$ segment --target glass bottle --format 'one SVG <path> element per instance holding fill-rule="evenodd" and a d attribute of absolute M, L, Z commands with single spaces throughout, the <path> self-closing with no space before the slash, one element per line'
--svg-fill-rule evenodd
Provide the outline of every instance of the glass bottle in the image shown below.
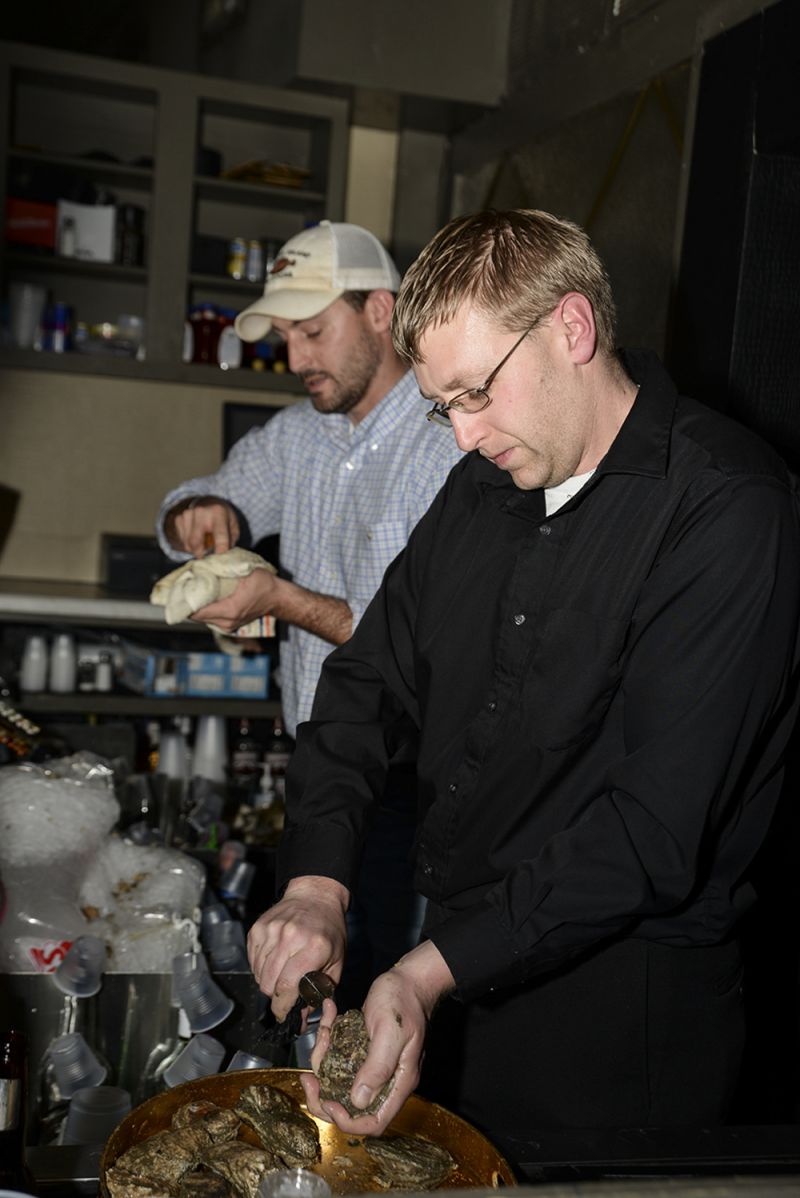
<path fill-rule="evenodd" d="M 244 717 L 239 720 L 238 732 L 232 748 L 231 757 L 231 774 L 236 781 L 248 781 L 259 773 L 260 745 L 253 736 L 249 719 Z"/>
<path fill-rule="evenodd" d="M 32 1184 L 25 1162 L 27 1040 L 23 1032 L 16 1029 L 0 1030 L 0 1188 L 30 1192 Z"/>
<path fill-rule="evenodd" d="M 277 715 L 273 721 L 271 738 L 266 747 L 264 760 L 269 769 L 276 798 L 283 804 L 285 797 L 285 777 L 294 747 L 294 741 L 284 730 L 282 715 Z"/>

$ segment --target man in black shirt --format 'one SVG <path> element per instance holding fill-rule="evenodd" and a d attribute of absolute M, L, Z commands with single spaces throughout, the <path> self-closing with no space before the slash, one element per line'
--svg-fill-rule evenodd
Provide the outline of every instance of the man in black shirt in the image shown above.
<path fill-rule="evenodd" d="M 425 941 L 373 984 L 364 1009 L 373 1044 L 351 1093 L 362 1108 L 392 1074 L 394 1087 L 377 1114 L 352 1119 L 335 1103 L 320 1104 L 316 1080 L 305 1080 L 310 1109 L 351 1132 L 379 1133 L 418 1083 L 427 1025 L 438 1006 L 430 1038 L 431 1084 L 460 1113 L 505 1145 L 537 1128 L 699 1124 L 723 1120 L 736 1078 L 743 1032 L 737 924 L 754 899 L 747 872 L 768 828 L 781 788 L 783 755 L 797 715 L 800 536 L 795 482 L 778 456 L 749 431 L 677 393 L 654 355 L 615 351 L 613 303 L 605 270 L 582 230 L 542 212 L 520 211 L 460 217 L 438 234 L 406 275 L 394 313 L 394 344 L 415 369 L 431 418 L 448 419 L 465 454 L 393 565 L 352 639 L 327 658 L 310 722 L 301 728 L 289 782 L 288 822 L 278 861 L 282 898 L 250 932 L 250 964 L 279 1017 L 292 1005 L 301 973 L 322 967 L 337 978 L 345 949 L 344 919 L 365 827 L 406 718 L 420 728 L 416 887 L 429 898 Z M 325 1047 L 334 1007 L 327 1002 L 315 1060 Z"/>

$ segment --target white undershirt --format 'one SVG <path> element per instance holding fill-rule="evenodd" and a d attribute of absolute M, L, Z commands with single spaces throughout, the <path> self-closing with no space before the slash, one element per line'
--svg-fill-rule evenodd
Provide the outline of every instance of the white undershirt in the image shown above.
<path fill-rule="evenodd" d="M 546 515 L 551 515 L 576 495 L 596 471 L 593 469 L 583 474 L 571 477 L 555 487 L 545 489 Z"/>

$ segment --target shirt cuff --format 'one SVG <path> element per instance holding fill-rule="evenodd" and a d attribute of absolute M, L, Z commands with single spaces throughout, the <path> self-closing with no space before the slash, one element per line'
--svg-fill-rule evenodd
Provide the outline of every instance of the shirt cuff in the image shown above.
<path fill-rule="evenodd" d="M 504 987 L 524 981 L 529 971 L 529 964 L 512 940 L 491 906 L 484 904 L 465 911 L 451 913 L 447 919 L 426 932 L 427 937 L 441 953 L 452 973 L 456 984 L 456 996 L 463 1001 L 471 1001 L 485 995 L 498 987 Z"/>

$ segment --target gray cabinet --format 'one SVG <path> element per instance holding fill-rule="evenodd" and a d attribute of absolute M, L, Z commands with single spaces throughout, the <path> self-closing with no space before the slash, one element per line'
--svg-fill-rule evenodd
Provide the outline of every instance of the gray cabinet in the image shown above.
<path fill-rule="evenodd" d="M 140 377 L 287 390 L 287 376 L 243 370 L 226 372 L 182 362 L 184 323 L 189 306 L 207 301 L 238 311 L 260 294 L 261 284 L 234 280 L 220 266 L 220 247 L 233 237 L 280 241 L 321 218 L 342 219 L 348 130 L 347 104 L 343 100 L 101 59 L 0 42 L 0 101 L 9 118 L 0 131 L 0 197 L 4 202 L 66 191 L 69 199 L 89 197 L 128 206 L 143 222 L 143 252 L 137 260 L 102 262 L 61 256 L 51 248 L 5 241 L 0 246 L 4 297 L 15 280 L 45 286 L 51 299 L 69 303 L 77 320 L 93 326 L 127 312 L 145 319 L 145 360 L 79 353 L 61 354 L 16 348 L 7 341 L 0 352 L 0 365 L 125 374 Z M 292 173 L 257 182 L 225 177 L 232 169 L 252 161 L 291 165 Z"/>

